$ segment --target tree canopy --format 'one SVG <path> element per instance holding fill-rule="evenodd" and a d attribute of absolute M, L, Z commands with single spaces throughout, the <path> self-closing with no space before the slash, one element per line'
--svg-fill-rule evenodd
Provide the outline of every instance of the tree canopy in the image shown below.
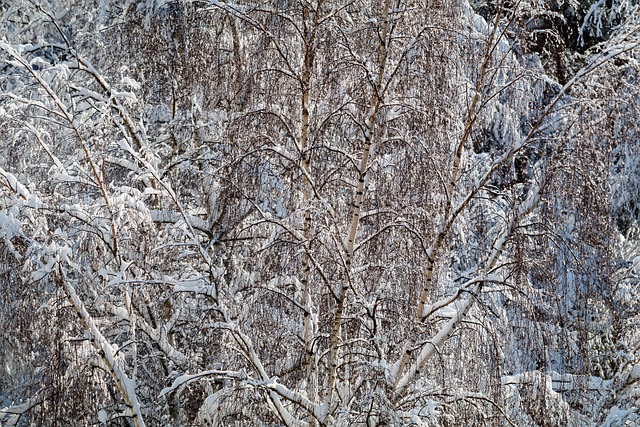
<path fill-rule="evenodd" d="M 377 0 L 192 0 L 146 1 L 6 0 L 0 3 L 0 421 L 1 425 L 215 426 L 619 426 L 640 423 L 640 306 L 640 121 L 640 11 L 635 1 Z"/>

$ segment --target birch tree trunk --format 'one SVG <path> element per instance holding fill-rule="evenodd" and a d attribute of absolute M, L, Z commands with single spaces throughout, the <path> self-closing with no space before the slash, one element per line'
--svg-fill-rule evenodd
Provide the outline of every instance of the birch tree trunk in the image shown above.
<path fill-rule="evenodd" d="M 69 0 L 50 0 L 46 5 L 10 0 L 0 5 L 0 141 L 0 223 L 0 424 L 173 425 L 397 426 L 601 424 L 614 418 L 633 423 L 636 370 L 637 227 L 635 139 L 637 135 L 640 17 L 637 7 L 618 1 L 568 6 L 438 0 L 188 1 L 83 4 Z"/>

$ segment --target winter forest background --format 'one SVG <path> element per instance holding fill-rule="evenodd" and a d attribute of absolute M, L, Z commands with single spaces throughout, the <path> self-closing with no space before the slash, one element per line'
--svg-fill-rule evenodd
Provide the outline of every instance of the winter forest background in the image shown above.
<path fill-rule="evenodd" d="M 0 425 L 9 426 L 640 426 L 640 62 L 640 11 L 635 0 L 256 0 L 99 0 L 0 0 Z"/>

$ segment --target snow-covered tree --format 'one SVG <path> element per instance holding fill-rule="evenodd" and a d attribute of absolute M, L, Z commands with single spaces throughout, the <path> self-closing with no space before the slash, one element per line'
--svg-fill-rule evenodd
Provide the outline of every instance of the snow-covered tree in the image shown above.
<path fill-rule="evenodd" d="M 96 2 L 10 0 L 0 5 L 0 272 L 3 300 L 0 312 L 0 420 L 6 425 L 364 425 L 612 425 L 637 420 L 638 338 L 635 333 L 638 267 L 637 68 L 640 17 L 633 3 L 553 4 L 427 0 L 387 0 Z"/>

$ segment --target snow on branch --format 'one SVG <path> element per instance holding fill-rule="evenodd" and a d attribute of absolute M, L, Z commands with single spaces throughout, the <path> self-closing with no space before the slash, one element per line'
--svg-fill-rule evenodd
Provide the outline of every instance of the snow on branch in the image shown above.
<path fill-rule="evenodd" d="M 42 402 L 40 399 L 31 398 L 20 404 L 14 404 L 1 408 L 0 409 L 0 421 L 3 427 L 10 427 L 17 426 L 20 419 L 23 415 L 36 406 L 41 404 Z"/>
<path fill-rule="evenodd" d="M 174 391 L 184 385 L 192 381 L 211 376 L 217 378 L 242 380 L 243 381 L 248 379 L 247 375 L 242 371 L 231 371 L 213 370 L 209 370 L 194 374 L 184 374 L 180 376 L 173 381 L 172 385 L 163 389 L 158 396 L 158 399 Z"/>
<path fill-rule="evenodd" d="M 175 224 L 185 220 L 181 213 L 168 210 L 150 210 L 151 218 L 153 222 L 162 223 L 171 223 Z M 206 234 L 211 234 L 211 225 L 204 219 L 191 215 L 186 215 L 187 219 L 194 229 L 202 232 Z"/>
<path fill-rule="evenodd" d="M 130 409 L 136 427 L 145 427 L 145 423 L 142 415 L 140 402 L 136 393 L 136 384 L 135 380 L 127 376 L 121 363 L 117 361 L 115 356 L 117 351 L 107 340 L 98 328 L 95 322 L 66 276 L 63 267 L 59 266 L 58 270 L 55 274 L 56 281 L 64 290 L 69 300 L 82 321 L 85 327 L 92 338 L 91 342 L 108 368 L 117 386 Z"/>
<path fill-rule="evenodd" d="M 12 173 L 7 172 L 0 166 L 0 175 L 5 181 L 4 185 L 6 186 L 17 195 L 26 200 L 29 198 L 30 194 L 26 187 L 21 183 L 19 181 Z"/>

